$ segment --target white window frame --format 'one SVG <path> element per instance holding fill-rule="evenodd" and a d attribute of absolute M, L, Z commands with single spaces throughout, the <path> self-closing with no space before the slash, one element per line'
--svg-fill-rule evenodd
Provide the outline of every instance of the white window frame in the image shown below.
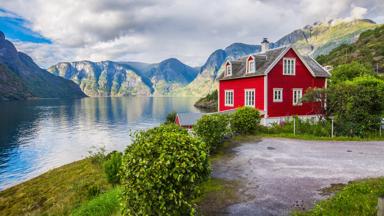
<path fill-rule="evenodd" d="M 292 76 L 296 74 L 296 59 L 294 58 L 283 58 L 283 75 L 290 75 Z"/>
<path fill-rule="evenodd" d="M 232 66 L 230 63 L 226 65 L 226 76 L 231 76 L 232 74 Z"/>
<path fill-rule="evenodd" d="M 224 99 L 225 106 L 229 107 L 233 107 L 234 105 L 234 90 L 225 90 L 224 93 L 225 98 Z M 232 94 L 232 98 L 231 99 L 230 94 Z M 232 101 L 229 101 L 230 100 Z"/>
<path fill-rule="evenodd" d="M 253 59 L 249 60 L 248 59 L 247 67 L 248 71 L 247 69 L 247 73 L 255 73 L 256 71 L 256 61 Z M 253 67 L 251 67 L 251 63 L 253 63 Z"/>
<path fill-rule="evenodd" d="M 256 93 L 255 89 L 244 89 L 244 106 L 255 107 L 256 103 Z M 252 96 L 253 93 L 253 98 Z"/>
<path fill-rule="evenodd" d="M 283 102 L 283 89 L 281 88 L 273 88 L 273 102 Z M 277 98 L 276 99 L 277 94 L 277 92 L 279 92 L 278 95 L 281 97 Z"/>
<path fill-rule="evenodd" d="M 302 104 L 303 89 L 301 88 L 294 88 L 292 92 L 292 104 L 295 106 L 301 106 Z"/>

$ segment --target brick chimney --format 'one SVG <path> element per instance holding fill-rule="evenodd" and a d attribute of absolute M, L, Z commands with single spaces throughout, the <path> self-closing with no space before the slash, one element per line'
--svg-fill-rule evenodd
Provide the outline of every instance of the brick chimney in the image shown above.
<path fill-rule="evenodd" d="M 261 43 L 261 53 L 264 53 L 268 51 L 269 49 L 269 42 L 267 38 L 263 38 L 263 41 Z"/>

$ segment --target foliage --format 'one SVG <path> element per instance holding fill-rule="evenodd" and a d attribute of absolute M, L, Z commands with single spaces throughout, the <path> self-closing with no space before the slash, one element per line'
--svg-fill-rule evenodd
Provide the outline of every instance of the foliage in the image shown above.
<path fill-rule="evenodd" d="M 330 85 L 335 85 L 342 82 L 347 81 L 353 80 L 354 78 L 364 76 L 374 76 L 374 73 L 372 69 L 365 65 L 361 64 L 357 62 L 353 62 L 349 64 L 343 64 L 338 66 L 334 69 L 332 71 L 332 75 L 330 81 L 329 79 Z"/>
<path fill-rule="evenodd" d="M 316 102 L 320 103 L 320 106 L 315 106 L 315 113 L 319 113 L 320 114 L 319 116 L 321 120 L 323 117 L 324 116 L 329 116 L 329 113 L 327 107 L 327 97 L 328 89 L 322 88 L 308 88 L 305 93 L 305 94 L 302 99 L 303 102 Z"/>
<path fill-rule="evenodd" d="M 106 155 L 106 150 L 104 146 L 98 148 L 94 146 L 92 146 L 92 149 L 88 151 L 89 156 L 87 156 L 91 159 L 92 163 L 98 164 L 102 164 L 104 162 Z"/>
<path fill-rule="evenodd" d="M 101 216 L 109 216 L 115 214 L 120 211 L 119 210 L 119 196 L 121 192 L 121 188 L 117 187 L 104 193 L 87 202 L 83 204 L 78 208 L 74 210 L 71 214 L 73 216 L 92 216 L 96 215 Z"/>
<path fill-rule="evenodd" d="M 351 216 L 370 215 L 376 215 L 376 211 L 377 201 L 378 197 L 384 195 L 384 178 L 379 178 L 377 179 L 371 179 L 353 182 L 344 187 L 341 191 L 337 193 L 329 199 L 321 201 L 311 210 L 309 212 L 295 213 L 295 215 L 321 216 L 326 215 L 347 215 Z"/>
<path fill-rule="evenodd" d="M 190 136 L 187 131 L 173 124 L 167 124 L 145 131 L 137 132 L 134 136 L 134 140 L 132 144 L 128 146 L 123 157 L 121 173 L 123 189 L 122 197 L 123 207 L 123 214 L 128 215 L 169 215 L 194 214 L 195 211 L 191 202 L 196 196 L 197 191 L 197 187 L 202 181 L 206 180 L 210 173 L 210 169 L 206 144 L 198 139 Z"/>
<path fill-rule="evenodd" d="M 366 64 L 378 71 L 376 72 L 384 72 L 384 27 L 383 25 L 375 29 L 366 31 L 361 34 L 357 42 L 353 44 L 349 45 L 343 45 L 337 48 L 332 51 L 327 55 L 319 56 L 317 59 L 320 64 L 325 65 L 330 65 L 337 66 L 343 64 L 347 64 L 356 61 Z"/>
<path fill-rule="evenodd" d="M 177 114 L 174 110 L 173 112 L 171 112 L 166 116 L 166 120 L 165 122 L 166 124 L 170 124 L 175 123 L 176 118 Z"/>
<path fill-rule="evenodd" d="M 104 171 L 107 177 L 108 181 L 112 184 L 119 184 L 120 182 L 119 169 L 120 171 L 122 157 L 122 153 L 117 151 L 114 151 L 107 155 L 107 156 L 105 161 L 103 165 L 104 167 Z"/>
<path fill-rule="evenodd" d="M 77 207 L 97 195 L 105 192 L 113 188 L 108 182 L 103 172 L 102 165 L 93 163 L 91 159 L 87 158 L 49 171 L 37 177 L 0 192 L 0 215 L 68 215 Z"/>
<path fill-rule="evenodd" d="M 329 104 L 331 111 L 335 117 L 335 122 L 336 132 L 341 135 L 356 136 L 367 136 L 371 130 L 377 131 L 379 128 L 384 109 L 384 81 L 374 77 L 358 77 L 352 81 L 348 81 L 332 88 L 328 94 L 329 100 Z"/>
<path fill-rule="evenodd" d="M 308 135 L 313 135 L 317 137 L 329 137 L 331 132 L 331 126 L 330 121 L 323 120 L 319 121 L 311 120 L 303 120 L 299 118 L 295 117 L 295 126 L 296 134 L 299 135 L 299 134 L 303 135 L 307 134 Z M 284 121 L 279 124 L 274 124 L 270 127 L 259 127 L 264 129 L 260 131 L 260 132 L 268 134 L 293 134 L 294 124 L 293 120 L 287 120 L 289 121 Z"/>
<path fill-rule="evenodd" d="M 195 104 L 195 108 L 196 107 L 207 110 L 212 111 L 217 111 L 218 105 L 218 90 L 214 90 L 214 91 L 210 93 L 204 97 L 199 99 Z"/>
<path fill-rule="evenodd" d="M 258 110 L 254 108 L 248 107 L 241 107 L 231 114 L 230 121 L 231 130 L 235 133 L 244 134 L 250 134 L 254 133 L 259 125 L 260 121 L 260 115 Z"/>
<path fill-rule="evenodd" d="M 225 137 L 228 133 L 229 132 L 228 127 L 229 123 L 228 122 L 228 116 L 223 114 L 213 114 L 211 115 L 205 115 L 200 119 L 198 120 L 196 124 L 193 128 L 193 130 L 196 134 L 198 136 L 207 144 L 210 151 L 211 152 L 215 151 L 218 147 L 222 144 Z"/>

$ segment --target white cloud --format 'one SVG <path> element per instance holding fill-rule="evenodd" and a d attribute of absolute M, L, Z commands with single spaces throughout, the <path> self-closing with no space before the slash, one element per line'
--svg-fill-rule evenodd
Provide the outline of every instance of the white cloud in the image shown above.
<path fill-rule="evenodd" d="M 49 0 L 1 0 L 0 6 L 14 12 L 30 21 L 32 29 L 53 41 L 52 45 L 43 44 L 17 43 L 17 47 L 31 55 L 41 65 L 46 67 L 59 61 L 91 60 L 95 61 L 106 60 L 129 60 L 149 62 L 157 62 L 170 57 L 176 57 L 191 65 L 201 65 L 210 53 L 218 48 L 222 48 L 234 42 L 259 43 L 263 37 L 268 37 L 272 40 L 276 40 L 293 30 L 315 21 L 347 16 L 362 17 L 366 14 L 381 13 L 383 8 L 381 0 L 294 0 L 290 1 L 280 0 L 214 0 L 210 1 L 202 0 L 132 0 L 128 1 L 122 0 L 111 1 L 107 0 Z"/>

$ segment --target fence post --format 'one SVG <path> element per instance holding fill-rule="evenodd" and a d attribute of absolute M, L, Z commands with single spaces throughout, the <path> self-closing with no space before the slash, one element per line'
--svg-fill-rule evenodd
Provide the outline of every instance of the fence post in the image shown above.
<path fill-rule="evenodd" d="M 296 118 L 294 118 L 294 123 L 293 127 L 294 125 L 293 132 L 295 136 L 296 134 Z"/>
<path fill-rule="evenodd" d="M 331 122 L 331 138 L 335 137 L 334 136 L 334 120 L 332 117 Z"/>
<path fill-rule="evenodd" d="M 379 197 L 378 200 L 377 215 L 378 216 L 384 216 L 384 197 Z"/>

